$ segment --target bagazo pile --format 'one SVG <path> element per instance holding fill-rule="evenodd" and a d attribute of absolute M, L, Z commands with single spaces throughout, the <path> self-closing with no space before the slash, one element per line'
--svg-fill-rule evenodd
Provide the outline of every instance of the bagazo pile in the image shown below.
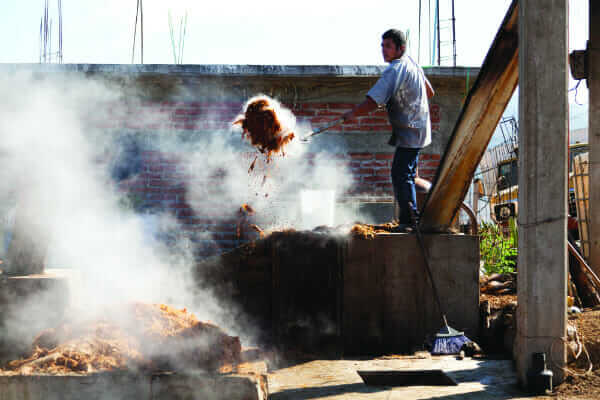
<path fill-rule="evenodd" d="M 215 372 L 229 372 L 240 362 L 241 346 L 239 338 L 226 335 L 220 328 L 212 324 L 199 321 L 195 316 L 184 309 L 179 310 L 163 304 L 132 303 L 107 315 L 114 316 L 109 320 L 103 319 L 82 323 L 66 323 L 56 328 L 43 331 L 33 342 L 31 355 L 24 359 L 9 362 L 4 372 L 18 374 L 45 374 L 84 373 L 127 369 L 152 371 L 180 370 L 191 368 Z"/>
<path fill-rule="evenodd" d="M 244 114 L 239 116 L 232 124 L 242 126 L 242 137 L 249 140 L 251 144 L 267 157 L 267 161 L 270 160 L 272 154 L 283 153 L 284 147 L 295 137 L 294 133 L 289 131 L 287 127 L 283 124 L 279 115 L 279 107 L 275 101 L 265 96 L 259 96 L 249 101 L 244 110 Z"/>

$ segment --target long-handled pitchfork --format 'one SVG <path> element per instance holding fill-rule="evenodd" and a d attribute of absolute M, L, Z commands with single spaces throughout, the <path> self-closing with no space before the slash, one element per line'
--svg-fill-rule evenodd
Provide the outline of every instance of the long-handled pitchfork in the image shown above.
<path fill-rule="evenodd" d="M 331 128 L 340 124 L 344 121 L 344 117 L 341 117 L 337 119 L 313 131 L 307 135 L 299 139 L 301 143 L 309 143 L 311 137 L 323 132 Z"/>

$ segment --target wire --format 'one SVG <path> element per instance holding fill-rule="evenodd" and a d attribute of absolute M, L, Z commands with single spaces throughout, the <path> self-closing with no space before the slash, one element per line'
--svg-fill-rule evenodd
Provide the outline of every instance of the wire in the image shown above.
<path fill-rule="evenodd" d="M 583 105 L 583 103 L 579 103 L 577 99 L 579 86 L 580 86 L 581 82 L 584 79 L 579 79 L 581 80 L 578 80 L 576 85 L 572 88 L 568 90 L 570 91 L 568 92 L 575 91 L 575 94 L 574 99 L 576 104 L 579 105 Z"/>

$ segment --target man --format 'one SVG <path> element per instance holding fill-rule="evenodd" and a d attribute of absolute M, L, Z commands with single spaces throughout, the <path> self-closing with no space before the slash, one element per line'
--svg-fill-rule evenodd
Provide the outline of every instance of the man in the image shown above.
<path fill-rule="evenodd" d="M 406 54 L 406 40 L 404 35 L 400 30 L 391 29 L 382 34 L 382 53 L 384 60 L 390 64 L 377 82 L 369 91 L 364 101 L 342 116 L 344 121 L 353 119 L 357 115 L 365 114 L 374 110 L 378 107 L 385 105 L 392 128 L 392 134 L 388 143 L 396 148 L 392 166 L 391 175 L 395 197 L 400 207 L 400 213 L 399 217 L 400 229 L 412 226 L 411 211 L 417 216 L 415 185 L 415 178 L 420 150 L 431 143 L 431 129 L 428 100 L 433 96 L 434 92 L 421 67 Z"/>

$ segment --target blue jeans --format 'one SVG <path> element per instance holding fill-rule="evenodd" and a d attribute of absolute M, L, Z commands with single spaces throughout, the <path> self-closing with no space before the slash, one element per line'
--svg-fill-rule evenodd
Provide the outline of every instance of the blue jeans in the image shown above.
<path fill-rule="evenodd" d="M 409 224 L 412 222 L 410 209 L 411 207 L 416 217 L 418 214 L 416 203 L 416 195 L 414 179 L 416 175 L 418 161 L 419 149 L 397 147 L 395 152 L 391 171 L 391 175 L 395 198 L 400 208 L 399 224 Z M 408 206 L 412 203 L 412 207 Z"/>

